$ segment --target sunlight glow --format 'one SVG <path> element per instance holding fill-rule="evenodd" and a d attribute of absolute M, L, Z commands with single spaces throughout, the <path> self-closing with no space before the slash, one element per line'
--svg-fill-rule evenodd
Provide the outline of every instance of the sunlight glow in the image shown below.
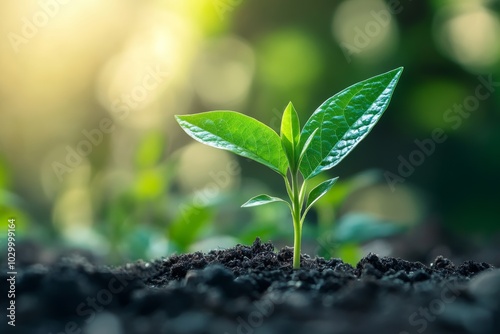
<path fill-rule="evenodd" d="M 199 143 L 193 143 L 186 146 L 182 151 L 178 167 L 177 179 L 182 190 L 186 193 L 192 193 L 196 191 L 204 191 L 206 187 L 207 193 L 216 192 L 218 196 L 222 191 L 226 191 L 234 186 L 239 179 L 239 174 L 234 171 L 240 169 L 236 161 L 228 152 L 208 147 Z M 211 187 L 216 189 L 207 189 Z"/>

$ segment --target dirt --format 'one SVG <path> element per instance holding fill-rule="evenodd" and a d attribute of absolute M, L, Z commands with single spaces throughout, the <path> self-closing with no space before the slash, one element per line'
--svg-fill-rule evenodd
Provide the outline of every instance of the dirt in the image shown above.
<path fill-rule="evenodd" d="M 0 325 L 0 333 L 59 334 L 186 333 L 321 333 L 475 333 L 500 333 L 500 271 L 488 264 L 469 261 L 457 266 L 445 258 L 439 257 L 429 265 L 369 254 L 354 267 L 337 259 L 312 258 L 306 255 L 301 256 L 302 268 L 298 270 L 291 269 L 292 249 L 286 247 L 275 253 L 272 243 L 262 243 L 258 238 L 251 246 L 239 245 L 231 249 L 178 255 L 150 262 L 138 262 L 114 268 L 95 265 L 82 257 L 65 258 L 50 266 L 32 265 L 18 270 L 16 281 L 16 327 L 9 326 L 4 318 Z M 3 273 L 1 277 L 2 291 L 7 291 L 6 281 L 9 276 Z M 4 311 L 8 306 L 3 295 L 0 306 Z"/>

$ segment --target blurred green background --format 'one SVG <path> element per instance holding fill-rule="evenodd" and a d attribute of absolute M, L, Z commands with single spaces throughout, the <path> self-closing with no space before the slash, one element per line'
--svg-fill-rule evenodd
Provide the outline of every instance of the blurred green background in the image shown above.
<path fill-rule="evenodd" d="M 371 134 L 327 177 L 340 176 L 341 181 L 308 217 L 304 234 L 304 251 L 312 255 L 341 256 L 351 263 L 369 251 L 429 262 L 439 253 L 456 259 L 475 259 L 497 264 L 500 224 L 499 187 L 500 153 L 500 2 L 483 0 L 367 0 L 269 1 L 259 0 L 71 1 L 45 0 L 0 3 L 0 214 L 2 250 L 5 241 L 8 217 L 16 217 L 18 246 L 26 250 L 18 261 L 45 262 L 77 249 L 112 263 L 252 242 L 257 236 L 281 246 L 292 244 L 292 224 L 286 207 L 278 204 L 251 209 L 239 208 L 249 197 L 262 193 L 285 195 L 281 179 L 260 165 L 196 143 L 179 128 L 172 115 L 222 109 L 247 113 L 278 131 L 282 110 L 291 99 L 304 123 L 317 106 L 333 94 L 354 83 L 400 66 L 406 67 L 387 112 Z"/>

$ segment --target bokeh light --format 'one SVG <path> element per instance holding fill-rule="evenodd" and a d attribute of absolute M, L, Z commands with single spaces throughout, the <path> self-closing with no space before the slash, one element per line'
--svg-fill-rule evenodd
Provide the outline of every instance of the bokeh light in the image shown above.
<path fill-rule="evenodd" d="M 356 58 L 370 63 L 378 61 L 390 55 L 397 50 L 399 34 L 398 27 L 394 15 L 398 10 L 391 7 L 382 0 L 354 0 L 341 2 L 332 19 L 332 27 L 333 35 L 345 54 L 350 58 Z"/>
<path fill-rule="evenodd" d="M 488 70 L 499 63 L 500 59 L 500 45 L 498 42 L 498 37 L 500 33 L 500 24 L 498 13 L 491 11 L 477 3 L 467 3 L 457 2 L 454 7 L 451 5 L 442 9 L 438 14 L 434 26 L 434 34 L 438 45 L 444 54 L 460 64 L 469 70 L 476 72 L 483 72 Z"/>
<path fill-rule="evenodd" d="M 240 38 L 232 36 L 228 36 L 223 38 L 208 41 L 205 46 L 200 49 L 196 60 L 193 66 L 193 86 L 202 103 L 211 109 L 221 109 L 222 106 L 227 109 L 236 109 L 241 108 L 247 97 L 252 83 L 255 69 L 255 55 L 250 45 Z"/>

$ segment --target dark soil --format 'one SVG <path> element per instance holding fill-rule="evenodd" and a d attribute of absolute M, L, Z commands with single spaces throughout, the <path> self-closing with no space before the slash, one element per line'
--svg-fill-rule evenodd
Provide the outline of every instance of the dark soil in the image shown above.
<path fill-rule="evenodd" d="M 58 334 L 185 333 L 311 333 L 475 333 L 500 333 L 500 271 L 485 263 L 466 262 L 458 266 L 439 256 L 430 266 L 394 258 L 383 258 L 370 254 L 361 260 L 355 268 L 337 259 L 328 260 L 303 256 L 301 270 L 291 269 L 292 249 L 285 248 L 275 254 L 273 244 L 261 243 L 258 238 L 252 246 L 237 246 L 231 249 L 174 256 L 148 263 L 141 262 L 113 268 L 92 265 L 83 258 L 70 258 L 49 266 L 33 265 L 18 271 L 16 286 L 16 328 L 8 326 L 4 316 L 0 325 L 0 333 Z M 6 274 L 1 274 L 2 290 L 6 291 Z M 7 306 L 3 292 L 0 306 L 4 311 Z"/>

